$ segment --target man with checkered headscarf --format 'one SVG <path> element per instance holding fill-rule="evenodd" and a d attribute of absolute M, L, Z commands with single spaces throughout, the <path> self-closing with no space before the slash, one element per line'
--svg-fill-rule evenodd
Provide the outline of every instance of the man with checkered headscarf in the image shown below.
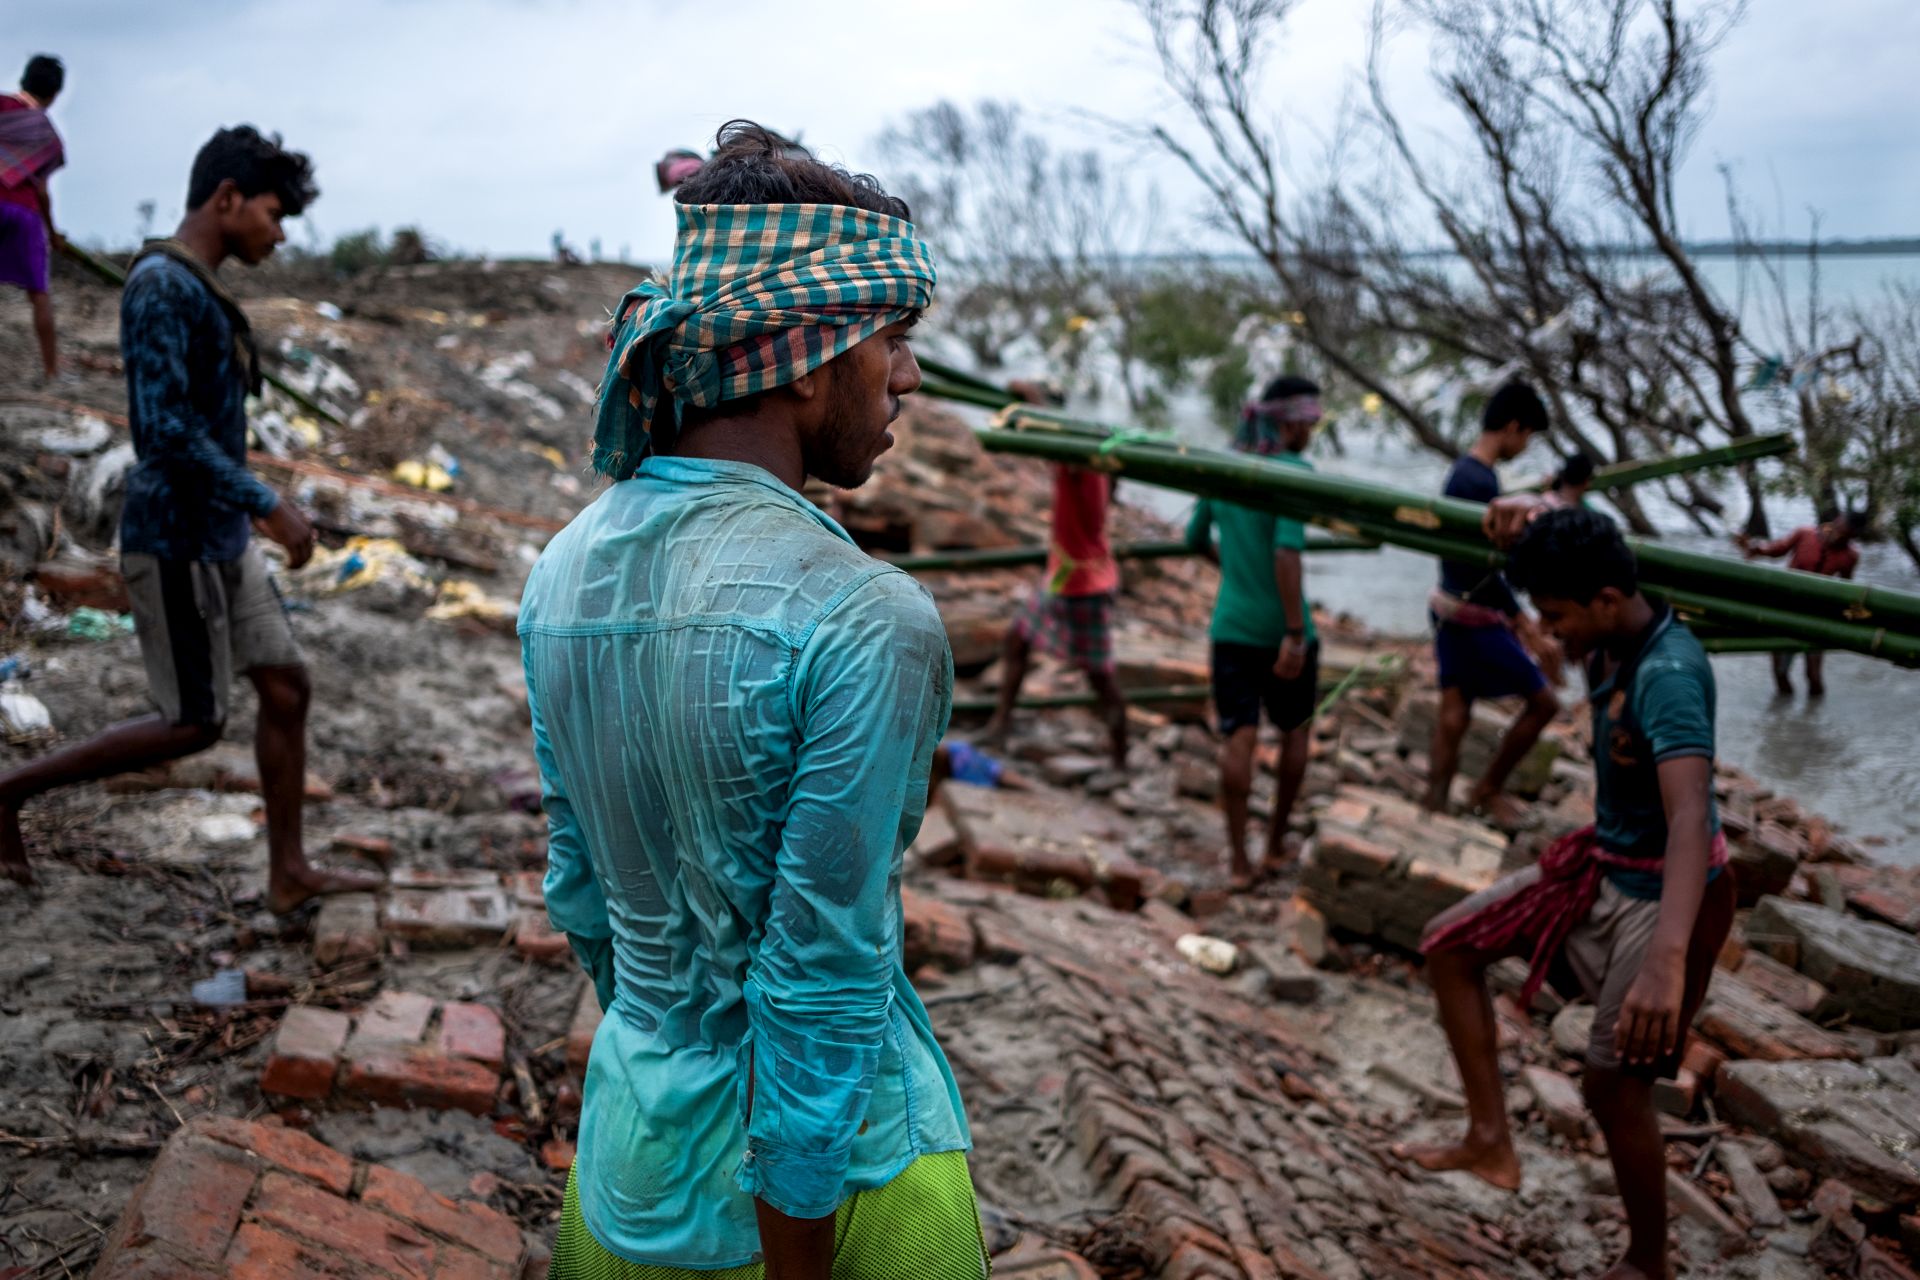
<path fill-rule="evenodd" d="M 753 124 L 723 127 L 715 156 L 675 191 L 678 231 L 671 271 L 620 300 L 595 422 L 593 465 L 615 483 L 549 545 L 526 584 L 519 627 L 550 830 L 546 907 L 593 979 L 606 1013 L 589 1058 L 578 1146 L 552 1262 L 554 1277 L 981 1277 L 987 1271 L 965 1153 L 971 1141 L 954 1079 L 901 963 L 901 856 L 922 821 L 932 756 L 951 710 L 952 657 L 932 598 L 905 573 L 870 558 L 799 492 L 808 477 L 857 488 L 892 441 L 888 427 L 921 379 L 907 335 L 933 295 L 934 265 L 900 201 Z"/>

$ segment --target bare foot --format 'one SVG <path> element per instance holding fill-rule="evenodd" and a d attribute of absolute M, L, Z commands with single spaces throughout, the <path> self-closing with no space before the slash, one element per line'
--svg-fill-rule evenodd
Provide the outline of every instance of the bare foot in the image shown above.
<path fill-rule="evenodd" d="M 285 915 L 318 896 L 377 890 L 386 883 L 385 877 L 374 874 L 323 869 L 304 863 L 294 870 L 270 877 L 267 899 L 268 909 L 276 915 Z"/>
<path fill-rule="evenodd" d="M 1460 1170 L 1471 1173 L 1498 1189 L 1512 1192 L 1520 1188 L 1521 1168 L 1511 1144 L 1485 1145 L 1464 1140 L 1453 1144 L 1396 1144 L 1390 1148 L 1393 1155 L 1429 1171 L 1439 1172 Z"/>
<path fill-rule="evenodd" d="M 26 856 L 23 838 L 20 828 L 17 807 L 0 802 L 0 875 L 16 883 L 28 886 L 34 882 L 32 870 Z"/>
<path fill-rule="evenodd" d="M 1246 892 L 1252 888 L 1255 881 L 1255 873 L 1251 864 L 1244 856 L 1230 857 L 1229 890 L 1236 894 Z"/>
<path fill-rule="evenodd" d="M 1651 1271 L 1625 1258 L 1623 1258 L 1601 1276 L 1601 1280 L 1672 1280 L 1673 1272 L 1670 1265 L 1663 1264 L 1658 1271 Z"/>
<path fill-rule="evenodd" d="M 1529 824 L 1533 818 L 1526 807 L 1504 793 L 1496 793 L 1488 796 L 1471 798 L 1468 805 L 1469 811 L 1498 828 L 1508 831 L 1518 830 Z"/>
<path fill-rule="evenodd" d="M 1808 687 L 1808 694 L 1809 698 L 1821 698 L 1825 696 L 1826 691 L 1824 683 L 1810 681 Z"/>

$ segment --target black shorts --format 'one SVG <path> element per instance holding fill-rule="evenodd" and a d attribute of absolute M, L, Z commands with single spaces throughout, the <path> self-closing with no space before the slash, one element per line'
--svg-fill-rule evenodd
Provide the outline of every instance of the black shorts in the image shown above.
<path fill-rule="evenodd" d="M 1220 732 L 1224 737 L 1246 727 L 1258 728 L 1263 705 L 1269 721 L 1284 732 L 1305 726 L 1312 718 L 1317 702 L 1320 645 L 1317 640 L 1308 645 L 1301 673 L 1291 681 L 1282 680 L 1272 673 L 1279 651 L 1277 646 L 1257 646 L 1215 641 L 1211 649 L 1211 688 Z"/>

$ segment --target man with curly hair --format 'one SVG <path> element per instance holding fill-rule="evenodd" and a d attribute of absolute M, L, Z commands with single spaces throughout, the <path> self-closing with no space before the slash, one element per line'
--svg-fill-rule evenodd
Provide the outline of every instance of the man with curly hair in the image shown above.
<path fill-rule="evenodd" d="M 232 674 L 244 670 L 260 696 L 256 751 L 270 844 L 267 907 L 282 914 L 318 895 L 375 888 L 378 878 L 312 866 L 301 847 L 309 677 L 264 560 L 251 541 L 250 526 L 284 547 L 295 569 L 312 555 L 314 531 L 297 507 L 247 471 L 245 399 L 262 385 L 259 355 L 247 316 L 215 274 L 228 258 L 258 266 L 285 238 L 281 220 L 299 214 L 317 195 L 308 158 L 245 125 L 218 131 L 199 151 L 191 168 L 185 216 L 172 238 L 150 241 L 135 258 L 121 302 L 121 336 L 136 464 L 128 476 L 121 528 L 122 565 L 153 701 L 158 711 L 0 775 L 0 871 L 20 883 L 32 879 L 17 816 L 24 801 L 53 788 L 162 764 L 211 747 L 223 736 Z"/>

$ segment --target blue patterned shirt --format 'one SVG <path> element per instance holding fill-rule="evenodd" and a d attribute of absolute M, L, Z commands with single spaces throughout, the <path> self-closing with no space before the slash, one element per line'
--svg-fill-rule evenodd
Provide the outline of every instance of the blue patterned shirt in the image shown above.
<path fill-rule="evenodd" d="M 929 596 L 912 578 L 861 553 L 836 524 L 764 470 L 745 463 L 652 456 L 582 513 L 546 548 L 523 593 L 520 632 L 551 836 L 544 892 L 551 921 L 570 936 L 609 1004 L 587 1068 L 576 1170 L 583 1218 L 596 1240 L 632 1262 L 709 1269 L 746 1265 L 760 1256 L 752 1197 L 797 1217 L 826 1217 L 852 1192 L 885 1184 L 918 1156 L 971 1145 L 958 1090 L 902 964 L 901 863 L 923 815 L 932 756 L 951 710 L 952 665 L 944 629 Z"/>
<path fill-rule="evenodd" d="M 141 260 L 130 273 L 121 303 L 121 346 L 127 381 L 132 437 L 138 460 L 127 479 L 121 531 L 121 551 L 178 560 L 231 561 L 242 555 L 250 538 L 250 519 L 270 513 L 280 500 L 276 492 L 252 475 L 246 468 L 246 373 L 235 353 L 232 328 L 218 301 L 186 267 L 158 255 Z"/>

